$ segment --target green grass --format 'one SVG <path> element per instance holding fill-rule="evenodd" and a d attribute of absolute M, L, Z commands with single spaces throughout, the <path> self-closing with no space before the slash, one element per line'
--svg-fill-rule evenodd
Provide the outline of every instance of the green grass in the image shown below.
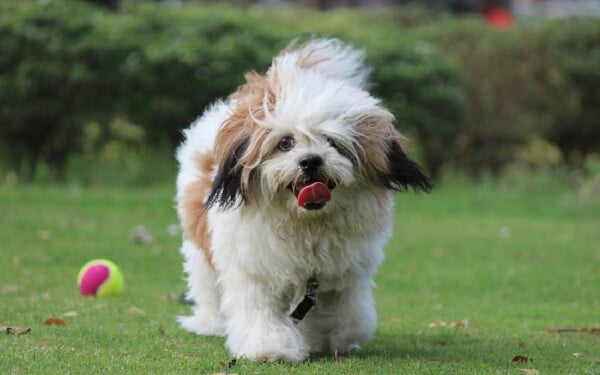
<path fill-rule="evenodd" d="M 538 369 L 541 374 L 600 374 L 600 336 L 588 333 L 554 334 L 545 332 L 548 327 L 600 327 L 600 200 L 580 200 L 576 195 L 555 189 L 501 188 L 492 184 L 472 186 L 461 184 L 438 187 L 431 195 L 397 194 L 395 231 L 377 280 L 376 297 L 380 320 L 375 339 L 362 350 L 337 362 L 325 357 L 297 365 L 254 363 L 238 359 L 231 373 L 312 373 L 316 374 L 367 373 L 410 374 L 469 373 L 525 374 L 520 368 Z M 31 333 L 19 336 L 0 334 L 0 373 L 223 373 L 230 358 L 220 338 L 196 337 L 178 328 L 174 316 L 187 313 L 189 308 L 174 300 L 184 288 L 178 237 L 167 234 L 167 226 L 176 223 L 171 188 L 119 189 L 20 186 L 0 189 L 0 326 L 32 327 Z M 106 257 L 120 264 L 126 279 L 126 293 L 120 298 L 95 299 L 79 297 L 75 283 L 78 268 L 91 258 Z M 144 225 L 156 238 L 155 245 L 134 245 L 129 236 L 136 225 Z M 468 320 L 468 328 L 428 327 L 429 323 L 440 320 L 447 322 Z M 68 328 L 43 326 L 44 319 L 54 316 L 64 318 Z M 528 363 L 512 363 L 513 356 L 524 355 L 534 360 Z M 49 231 L 50 239 L 41 239 L 38 231 Z M 144 314 L 130 312 L 132 307 L 143 310 Z M 63 316 L 74 311 L 77 316 Z"/>

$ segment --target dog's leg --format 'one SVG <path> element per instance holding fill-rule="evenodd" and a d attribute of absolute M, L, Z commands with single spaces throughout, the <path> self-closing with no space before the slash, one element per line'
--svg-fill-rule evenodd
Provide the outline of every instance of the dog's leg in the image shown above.
<path fill-rule="evenodd" d="M 338 319 L 337 307 L 340 294 L 335 291 L 329 291 L 325 293 L 317 293 L 317 300 L 316 304 L 310 311 L 306 317 L 297 325 L 310 348 L 310 353 L 329 354 L 330 349 L 329 340 L 332 330 L 337 327 Z"/>
<path fill-rule="evenodd" d="M 358 348 L 362 345 L 367 343 L 373 336 L 377 325 L 377 315 L 374 301 L 372 293 L 372 281 L 369 277 L 355 280 L 350 287 L 338 292 L 335 309 L 336 313 L 336 323 L 329 337 L 329 347 L 330 353 L 335 353 L 344 354 Z"/>
<path fill-rule="evenodd" d="M 216 284 L 216 277 L 215 272 L 208 264 L 202 251 L 195 246 L 191 241 L 185 240 L 182 246 L 181 251 L 185 258 L 184 269 L 188 276 L 187 278 L 189 291 L 186 296 L 194 302 L 193 316 L 181 316 L 177 318 L 183 328 L 191 332 L 201 335 L 210 335 L 223 336 L 225 332 L 222 316 L 219 310 L 220 299 Z"/>
<path fill-rule="evenodd" d="M 292 362 L 298 362 L 304 360 L 309 354 L 308 347 L 292 321 L 285 312 L 286 308 L 280 295 L 269 286 L 262 283 L 246 274 L 243 269 L 236 269 L 232 267 L 220 279 L 223 290 L 222 309 L 226 317 L 226 332 L 227 336 L 226 345 L 233 355 L 254 360 L 270 361 L 281 360 Z"/>

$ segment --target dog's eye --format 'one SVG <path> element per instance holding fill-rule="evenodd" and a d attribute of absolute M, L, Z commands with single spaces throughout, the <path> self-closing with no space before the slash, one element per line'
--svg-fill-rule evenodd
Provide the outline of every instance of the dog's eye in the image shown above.
<path fill-rule="evenodd" d="M 290 151 L 294 146 L 295 145 L 295 141 L 293 137 L 291 136 L 284 136 L 279 142 L 277 146 L 278 149 L 284 152 Z"/>

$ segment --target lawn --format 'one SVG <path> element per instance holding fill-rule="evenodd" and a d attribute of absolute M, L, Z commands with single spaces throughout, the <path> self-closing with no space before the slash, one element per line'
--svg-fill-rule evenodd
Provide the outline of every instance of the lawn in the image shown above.
<path fill-rule="evenodd" d="M 15 335 L 0 333 L 0 373 L 178 373 L 312 373 L 317 374 L 366 373 L 409 374 L 417 373 L 526 374 L 521 369 L 536 369 L 541 374 L 600 374 L 600 335 L 589 333 L 548 333 L 548 327 L 600 328 L 600 200 L 584 200 L 561 189 L 516 187 L 511 189 L 488 185 L 451 184 L 438 187 L 431 195 L 398 194 L 394 236 L 387 248 L 387 258 L 377 277 L 376 298 L 380 321 L 375 339 L 360 351 L 337 361 L 325 356 L 298 365 L 254 363 L 240 359 L 228 370 L 229 357 L 220 338 L 197 337 L 180 329 L 173 318 L 190 310 L 176 299 L 185 288 L 178 249 L 180 234 L 169 233 L 169 226 L 176 223 L 171 186 L 139 189 L 52 187 L 0 187 L 0 326 L 32 328 L 29 334 Z M 78 270 L 88 259 L 107 257 L 120 265 L 127 281 L 123 297 L 99 299 L 79 297 L 75 282 Z M 154 244 L 135 244 L 130 237 L 134 228 L 142 224 L 155 238 Z M 43 321 L 51 316 L 65 320 L 67 327 L 45 326 Z M 528 362 L 512 362 L 517 354 L 529 358 Z"/>

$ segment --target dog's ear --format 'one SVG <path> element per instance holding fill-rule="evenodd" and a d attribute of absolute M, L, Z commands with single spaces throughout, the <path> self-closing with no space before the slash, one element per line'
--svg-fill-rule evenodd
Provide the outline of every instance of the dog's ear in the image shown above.
<path fill-rule="evenodd" d="M 361 146 L 363 158 L 361 162 L 371 180 L 378 185 L 382 185 L 386 188 L 398 191 L 404 191 L 411 187 L 416 191 L 431 191 L 431 184 L 429 179 L 418 164 L 407 157 L 402 145 L 405 139 L 394 127 L 394 116 L 388 111 L 382 108 L 378 108 L 355 118 L 355 130 L 358 135 L 357 139 Z"/>
<path fill-rule="evenodd" d="M 387 168 L 379 174 L 381 183 L 387 188 L 398 191 L 404 191 L 411 187 L 416 191 L 422 191 L 429 192 L 432 187 L 429 179 L 418 164 L 409 158 L 404 151 L 400 143 L 400 139 L 389 139 L 386 152 L 387 162 Z"/>
<path fill-rule="evenodd" d="M 232 113 L 222 124 L 217 133 L 214 144 L 214 154 L 218 168 L 208 197 L 205 206 L 208 209 L 215 205 L 223 209 L 235 207 L 247 202 L 253 191 L 251 186 L 256 170 L 260 163 L 263 156 L 262 147 L 265 139 L 269 132 L 269 128 L 261 126 L 255 122 L 265 119 L 266 113 L 270 111 L 275 98 L 273 91 L 266 77 L 251 73 L 246 76 L 246 83 L 242 86 L 231 96 L 237 104 L 232 109 Z"/>
<path fill-rule="evenodd" d="M 227 209 L 239 205 L 247 200 L 247 194 L 242 179 L 243 167 L 239 161 L 247 149 L 249 140 L 248 137 L 242 137 L 231 143 L 221 159 L 209 194 L 205 206 L 207 210 L 216 204 L 223 209 Z"/>

